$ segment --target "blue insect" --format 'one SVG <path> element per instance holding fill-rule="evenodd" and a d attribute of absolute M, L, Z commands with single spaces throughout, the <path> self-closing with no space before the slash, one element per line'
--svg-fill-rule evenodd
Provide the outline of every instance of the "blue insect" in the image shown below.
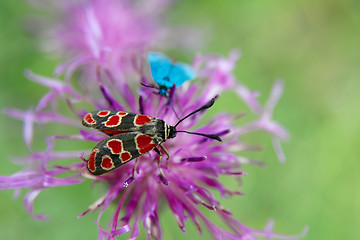
<path fill-rule="evenodd" d="M 196 75 L 194 71 L 190 65 L 178 62 L 174 63 L 167 57 L 162 54 L 158 53 L 150 52 L 148 55 L 148 61 L 150 66 L 151 74 L 154 80 L 159 86 L 159 94 L 162 96 L 167 96 L 168 90 L 175 84 L 177 88 L 186 81 L 193 79 Z"/>

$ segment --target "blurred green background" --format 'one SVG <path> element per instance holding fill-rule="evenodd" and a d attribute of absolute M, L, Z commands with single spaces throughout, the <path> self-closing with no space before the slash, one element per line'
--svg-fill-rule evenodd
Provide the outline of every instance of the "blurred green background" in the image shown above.
<path fill-rule="evenodd" d="M 360 239 L 360 222 L 359 157 L 360 113 L 359 109 L 360 71 L 360 2 L 353 0 L 286 1 L 282 0 L 263 1 L 259 0 L 247 1 L 183 0 L 176 4 L 169 14 L 172 23 L 205 28 L 210 34 L 202 51 L 226 54 L 233 48 L 240 48 L 243 54 L 236 68 L 236 76 L 251 89 L 258 89 L 262 92 L 261 101 L 265 102 L 274 79 L 281 76 L 285 82 L 285 92 L 275 111 L 275 118 L 289 129 L 292 137 L 291 141 L 283 145 L 288 160 L 284 165 L 277 161 L 269 137 L 261 133 L 252 135 L 249 140 L 253 142 L 265 142 L 264 150 L 251 156 L 269 164 L 266 168 L 250 166 L 244 168 L 250 174 L 243 178 L 242 190 L 246 195 L 222 201 L 223 205 L 231 209 L 237 219 L 254 228 L 263 228 L 269 218 L 274 218 L 276 233 L 297 234 L 307 225 L 311 228 L 305 239 Z M 0 231 L 2 239 L 95 239 L 97 232 L 94 222 L 98 214 L 90 214 L 81 219 L 76 219 L 76 215 L 85 209 L 97 195 L 89 192 L 89 182 L 81 185 L 51 189 L 42 193 L 35 202 L 35 213 L 46 212 L 52 219 L 47 222 L 34 221 L 24 210 L 21 199 L 12 201 L 13 191 L 0 191 Z M 35 104 L 47 90 L 25 79 L 22 73 L 26 67 L 35 72 L 49 76 L 57 62 L 39 50 L 37 38 L 26 31 L 25 22 L 35 11 L 27 6 L 24 1 L 2 0 L 0 4 L 0 77 L 1 81 L 0 108 L 12 106 L 23 109 Z M 22 123 L 2 115 L 0 127 L 1 175 L 8 175 L 21 169 L 10 162 L 12 157 L 27 154 L 21 138 Z M 187 223 L 188 235 L 183 235 L 176 225 L 169 211 L 164 211 L 162 218 L 165 239 L 197 239 L 198 235 L 191 223 Z M 224 97 L 222 103 L 226 105 L 230 98 Z M 210 235 L 204 234 L 203 239 L 208 239 Z"/>

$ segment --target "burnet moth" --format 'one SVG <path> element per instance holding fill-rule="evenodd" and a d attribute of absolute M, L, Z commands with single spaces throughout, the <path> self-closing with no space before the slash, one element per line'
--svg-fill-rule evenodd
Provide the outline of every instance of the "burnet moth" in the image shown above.
<path fill-rule="evenodd" d="M 144 86 L 158 89 L 158 94 L 167 98 L 177 118 L 179 118 L 171 102 L 169 94 L 168 95 L 169 89 L 181 86 L 183 83 L 192 79 L 196 76 L 195 72 L 190 65 L 183 63 L 179 62 L 173 63 L 169 58 L 162 54 L 153 52 L 151 52 L 147 55 L 147 59 L 150 67 L 151 76 L 158 85 L 160 87 L 150 86 L 143 83 L 141 84 Z"/>
<path fill-rule="evenodd" d="M 208 134 L 176 130 L 176 127 L 184 120 L 198 112 L 211 107 L 215 101 L 214 97 L 210 102 L 187 115 L 181 119 L 173 126 L 168 125 L 161 119 L 144 115 L 128 112 L 112 110 L 103 110 L 87 113 L 82 120 L 82 124 L 86 127 L 93 128 L 103 132 L 109 136 L 109 137 L 98 142 L 89 155 L 87 162 L 87 168 L 92 175 L 101 175 L 107 173 L 132 160 L 154 149 L 159 155 L 158 164 L 161 178 L 164 176 L 160 168 L 160 163 L 162 154 L 157 147 L 160 147 L 165 153 L 169 159 L 170 155 L 162 145 L 167 139 L 176 137 L 177 132 L 183 132 L 202 136 L 219 141 L 221 141 L 220 137 L 214 134 Z M 133 175 L 136 172 L 134 167 Z"/>

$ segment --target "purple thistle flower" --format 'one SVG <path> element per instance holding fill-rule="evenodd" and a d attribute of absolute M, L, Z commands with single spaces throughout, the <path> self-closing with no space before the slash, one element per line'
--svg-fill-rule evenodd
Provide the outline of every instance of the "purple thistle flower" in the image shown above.
<path fill-rule="evenodd" d="M 107 174 L 99 176 L 91 175 L 86 168 L 86 162 L 92 147 L 107 136 L 103 132 L 81 128 L 81 120 L 87 112 L 97 110 L 118 110 L 143 114 L 163 119 L 168 125 L 174 125 L 178 120 L 167 98 L 154 93 L 154 89 L 143 86 L 139 83 L 152 83 L 145 58 L 146 51 L 156 39 L 160 30 L 157 24 L 158 19 L 146 8 L 141 11 L 128 1 L 102 0 L 89 0 L 82 4 L 68 6 L 69 16 L 56 31 L 63 47 L 74 58 L 59 66 L 55 72 L 57 77 L 64 73 L 65 81 L 45 77 L 26 71 L 25 76 L 35 82 L 47 87 L 51 90 L 40 100 L 36 107 L 25 111 L 14 109 L 4 110 L 8 115 L 24 121 L 23 137 L 26 145 L 31 151 L 30 156 L 16 160 L 24 169 L 10 176 L 0 176 L 0 189 L 29 190 L 24 199 L 25 208 L 36 220 L 47 220 L 45 214 L 35 215 L 32 204 L 40 192 L 47 188 L 81 183 L 86 179 L 92 180 L 93 184 L 104 183 L 108 186 L 107 192 L 77 217 L 83 217 L 90 212 L 97 212 L 98 239 L 112 239 L 130 231 L 129 239 L 136 239 L 139 235 L 141 222 L 148 238 L 162 239 L 161 216 L 161 207 L 169 207 L 180 229 L 186 233 L 186 222 L 191 221 L 201 234 L 204 225 L 215 239 L 239 239 L 243 240 L 263 238 L 297 239 L 303 237 L 307 230 L 297 236 L 287 236 L 273 233 L 271 220 L 265 230 L 256 230 L 248 227 L 235 219 L 229 210 L 225 209 L 213 192 L 218 192 L 223 198 L 242 194 L 239 190 L 228 189 L 219 179 L 223 175 L 237 180 L 246 173 L 242 171 L 242 165 L 248 163 L 261 165 L 263 163 L 241 156 L 242 152 L 258 149 L 241 141 L 242 135 L 259 130 L 266 131 L 272 136 L 275 148 L 280 160 L 284 159 L 279 140 L 288 140 L 289 135 L 283 127 L 272 119 L 272 112 L 283 91 L 282 81 L 276 81 L 267 103 L 263 107 L 257 99 L 259 93 L 251 91 L 236 79 L 232 71 L 240 55 L 238 51 L 231 51 L 228 57 L 216 55 L 197 55 L 192 64 L 198 78 L 171 89 L 169 94 L 174 108 L 179 116 L 184 116 L 227 91 L 235 91 L 239 97 L 238 101 L 244 101 L 255 115 L 256 119 L 242 126 L 234 125 L 234 120 L 242 116 L 228 113 L 214 114 L 198 128 L 204 117 L 204 112 L 198 113 L 182 122 L 176 129 L 218 135 L 223 139 L 221 143 L 199 136 L 179 132 L 176 138 L 167 140 L 163 145 L 171 155 L 167 165 L 164 157 L 159 166 L 164 175 L 160 174 L 157 162 L 158 154 L 153 150 L 138 157 L 137 166 L 133 175 L 135 161 L 131 161 Z M 73 135 L 62 135 L 60 131 L 47 138 L 48 146 L 44 153 L 31 150 L 35 124 L 57 123 L 59 131 L 66 126 L 73 129 Z M 56 141 L 74 141 L 74 147 L 79 140 L 89 142 L 88 149 L 79 149 L 75 151 L 55 151 Z M 205 214 L 209 210 L 223 220 L 229 231 L 222 229 L 206 218 Z M 114 203 L 116 208 L 106 226 L 101 226 L 100 221 L 105 211 Z M 72 85 L 73 72 L 80 70 L 80 81 Z M 70 165 L 67 161 L 60 165 L 58 160 L 74 159 Z M 67 111 L 57 104 L 68 107 Z"/>
<path fill-rule="evenodd" d="M 269 239 L 275 237 L 286 239 L 292 239 L 287 236 L 278 235 L 268 230 L 262 231 L 249 228 L 236 220 L 220 203 L 214 196 L 214 191 L 225 197 L 242 194 L 237 190 L 230 190 L 218 180 L 220 176 L 225 175 L 236 179 L 245 174 L 241 169 L 243 163 L 251 163 L 255 161 L 237 155 L 243 151 L 255 149 L 240 140 L 243 134 L 258 130 L 268 131 L 274 138 L 284 138 L 288 133 L 277 123 L 272 121 L 271 112 L 282 91 L 281 82 L 275 82 L 273 93 L 257 119 L 243 126 L 237 126 L 232 123 L 238 117 L 227 113 L 215 115 L 198 129 L 194 129 L 203 118 L 204 113 L 199 113 L 178 125 L 178 130 L 186 130 L 219 135 L 223 140 L 222 144 L 200 136 L 178 133 L 176 138 L 167 140 L 163 145 L 171 155 L 167 167 L 164 160 L 160 166 L 165 178 L 159 177 L 156 152 L 151 151 L 139 157 L 134 177 L 132 174 L 135 161 L 130 162 L 103 176 L 93 176 L 85 168 L 85 160 L 91 149 L 72 152 L 53 152 L 54 143 L 61 140 L 76 141 L 80 140 L 93 142 L 93 147 L 97 141 L 107 137 L 102 132 L 79 128 L 78 134 L 69 136 L 55 135 L 48 139 L 48 148 L 45 152 L 35 153 L 18 161 L 27 167 L 23 170 L 11 176 L 0 178 L 0 189 L 30 189 L 24 200 L 27 211 L 40 221 L 47 218 L 43 215 L 34 215 L 32 204 L 37 195 L 46 188 L 64 185 L 78 184 L 87 178 L 92 179 L 95 183 L 106 182 L 109 188 L 106 194 L 78 217 L 82 217 L 91 211 L 99 211 L 97 223 L 99 230 L 98 239 L 112 239 L 130 230 L 130 239 L 135 239 L 140 233 L 139 225 L 141 221 L 148 236 L 160 240 L 162 235 L 159 203 L 165 200 L 181 230 L 186 232 L 186 223 L 189 219 L 201 233 L 202 223 L 216 239 L 256 239 L 256 236 L 263 236 Z M 177 119 L 166 98 L 154 93 L 153 89 L 141 86 L 134 82 L 131 86 L 117 79 L 110 79 L 111 74 L 105 74 L 99 67 L 99 74 L 94 75 L 97 86 L 87 86 L 94 88 L 89 91 L 77 91 L 69 85 L 61 85 L 53 84 L 50 91 L 56 91 L 51 100 L 64 101 L 76 115 L 77 119 L 66 117 L 50 104 L 46 104 L 34 111 L 7 110 L 7 114 L 25 121 L 24 132 L 33 132 L 27 129 L 33 123 L 45 124 L 49 122 L 55 122 L 59 125 L 79 126 L 82 118 L 86 112 L 98 109 L 123 110 L 157 117 L 174 126 Z M 217 56 L 203 56 L 195 58 L 195 63 L 201 58 L 203 66 L 195 67 L 199 73 L 203 73 L 200 79 L 177 88 L 172 97 L 173 106 L 180 116 L 184 116 L 210 100 L 209 92 L 219 95 L 224 91 L 239 87 L 231 71 L 235 60 L 233 53 L 228 58 Z M 214 225 L 203 213 L 207 210 L 212 211 L 220 217 L 232 232 L 226 231 Z M 105 229 L 99 224 L 103 214 L 113 202 L 118 205 Z M 42 76 L 27 72 L 31 79 L 46 86 L 58 81 L 44 81 Z M 84 159 L 69 165 L 54 165 L 54 159 Z M 228 79 L 228 84 L 218 89 L 220 79 Z M 128 90 L 125 96 L 117 94 L 125 85 Z M 71 173 L 69 178 L 58 177 L 65 172 Z M 148 74 L 140 76 L 145 81 L 150 82 Z M 25 141 L 27 145 L 32 142 L 26 136 Z M 94 97 L 90 92 L 99 92 Z M 87 108 L 78 107 L 79 103 Z"/>

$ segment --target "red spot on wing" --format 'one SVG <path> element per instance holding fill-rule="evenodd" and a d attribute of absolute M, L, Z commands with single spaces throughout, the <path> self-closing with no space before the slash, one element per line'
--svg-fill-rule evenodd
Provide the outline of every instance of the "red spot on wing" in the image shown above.
<path fill-rule="evenodd" d="M 132 157 L 132 155 L 128 152 L 127 151 L 122 153 L 121 152 L 120 158 L 122 162 L 124 162 L 129 161 Z"/>
<path fill-rule="evenodd" d="M 121 122 L 121 117 L 117 115 L 112 115 L 114 116 L 110 116 L 107 121 L 106 121 L 104 125 L 108 127 L 112 127 L 119 126 Z"/>
<path fill-rule="evenodd" d="M 151 121 L 151 117 L 144 115 L 138 114 L 137 116 L 136 114 L 135 120 L 135 124 L 138 125 L 145 125 L 145 124 L 150 122 Z"/>
<path fill-rule="evenodd" d="M 110 169 L 114 168 L 114 164 L 112 158 L 110 156 L 106 155 L 104 156 L 103 156 L 101 164 L 101 167 L 106 170 L 110 170 Z"/>
<path fill-rule="evenodd" d="M 110 111 L 108 110 L 103 110 L 105 111 L 100 111 L 96 114 L 100 117 L 105 117 L 109 115 L 110 113 Z"/>
<path fill-rule="evenodd" d="M 83 119 L 85 123 L 89 124 L 90 125 L 97 123 L 95 122 L 97 121 L 93 118 L 91 113 L 89 113 L 85 115 Z"/>
<path fill-rule="evenodd" d="M 95 149 L 90 153 L 89 158 L 87 164 L 87 168 L 92 172 L 94 172 L 96 169 L 95 161 L 96 155 L 99 150 L 97 149 Z"/>
<path fill-rule="evenodd" d="M 153 149 L 158 145 L 154 143 L 153 143 L 151 144 L 150 144 L 147 146 L 139 150 L 139 153 L 142 154 L 146 153 Z"/>
<path fill-rule="evenodd" d="M 103 132 L 111 136 L 115 135 L 124 134 L 122 133 L 126 133 L 129 131 L 123 131 L 109 130 L 103 130 Z"/>
<path fill-rule="evenodd" d="M 117 114 L 117 115 L 122 116 L 124 116 L 128 114 L 127 112 L 118 111 Z"/>
<path fill-rule="evenodd" d="M 136 139 L 136 141 L 138 148 L 143 148 L 150 144 L 150 143 L 152 140 L 152 138 L 150 136 L 143 134 L 139 135 L 138 135 Z"/>
<path fill-rule="evenodd" d="M 143 154 L 155 148 L 158 145 L 153 142 L 151 137 L 147 135 L 143 134 L 139 135 L 135 139 L 138 150 L 138 152 L 141 154 Z"/>
<path fill-rule="evenodd" d="M 122 141 L 117 139 L 112 139 L 107 142 L 107 146 L 113 154 L 120 154 L 120 153 L 122 150 Z"/>

